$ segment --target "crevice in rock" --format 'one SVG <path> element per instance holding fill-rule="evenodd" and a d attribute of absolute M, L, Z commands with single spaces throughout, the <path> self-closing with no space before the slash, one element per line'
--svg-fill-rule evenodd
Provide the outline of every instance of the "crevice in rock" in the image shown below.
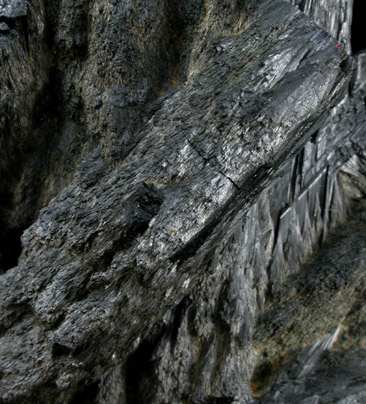
<path fill-rule="evenodd" d="M 0 274 L 5 272 L 10 269 L 17 266 L 18 260 L 22 250 L 21 240 L 21 236 L 23 232 L 27 227 L 19 227 L 21 228 L 16 228 L 5 231 L 1 230 L 0 233 Z"/>
<path fill-rule="evenodd" d="M 81 386 L 78 389 L 74 394 L 69 404 L 96 404 L 97 401 L 96 401 L 98 393 L 98 384 L 99 383 L 95 382 L 94 383 Z"/>
<path fill-rule="evenodd" d="M 355 54 L 364 49 L 366 49 L 366 42 L 364 24 L 364 0 L 354 0 L 353 9 L 352 21 L 351 32 L 351 45 L 352 53 Z"/>
<path fill-rule="evenodd" d="M 72 350 L 68 347 L 65 346 L 58 343 L 53 343 L 52 348 L 52 352 L 53 356 L 60 356 L 70 354 Z M 62 320 L 63 318 L 65 316 L 62 316 Z M 60 322 L 61 321 L 57 322 L 60 323 Z"/>
<path fill-rule="evenodd" d="M 23 231 L 30 226 L 37 216 L 39 211 L 55 193 L 56 189 L 50 192 L 45 185 L 49 174 L 54 150 L 57 145 L 58 132 L 63 121 L 64 104 L 62 98 L 61 82 L 53 55 L 53 40 L 55 25 L 48 14 L 48 6 L 45 0 L 46 15 L 44 19 L 45 29 L 43 34 L 37 31 L 36 19 L 29 10 L 28 15 L 15 18 L 7 18 L 2 16 L 0 20 L 6 23 L 10 30 L 17 30 L 20 44 L 24 49 L 26 59 L 24 63 L 30 63 L 30 70 L 25 69 L 25 78 L 36 65 L 38 70 L 37 82 L 29 84 L 27 89 L 18 89 L 18 91 L 24 91 L 19 99 L 24 98 L 23 111 L 20 112 L 21 117 L 15 116 L 10 102 L 4 106 L 10 109 L 3 111 L 5 124 L 3 130 L 9 151 L 7 164 L 2 171 L 2 178 L 0 182 L 0 191 L 1 195 L 0 210 L 1 236 L 2 242 L 1 250 L 2 257 L 0 266 L 4 271 L 16 265 L 21 249 L 20 237 Z M 12 88 L 11 73 L 7 85 Z M 32 43 L 29 42 L 29 34 L 32 38 Z M 18 121 L 15 127 L 12 120 Z M 12 140 L 19 134 L 16 141 Z M 44 68 L 44 73 L 39 72 Z M 44 18 L 42 12 L 40 18 Z"/>
<path fill-rule="evenodd" d="M 55 67 L 50 69 L 48 76 L 48 80 L 43 87 L 37 96 L 33 111 L 33 130 L 37 133 L 37 137 L 43 141 L 43 148 L 49 151 L 54 142 L 55 139 L 64 121 L 64 103 L 62 99 L 61 79 L 59 73 Z M 43 156 L 42 160 L 45 161 L 51 157 L 49 152 L 44 155 Z"/>
<path fill-rule="evenodd" d="M 186 138 L 187 141 L 191 147 L 195 150 L 197 154 L 201 157 L 205 164 L 208 164 L 217 169 L 217 170 L 220 174 L 231 182 L 235 187 L 235 188 L 239 190 L 240 189 L 239 185 L 221 170 L 219 165 L 217 164 L 211 164 L 212 159 L 208 157 L 204 156 L 203 152 L 188 138 Z"/>
<path fill-rule="evenodd" d="M 15 20 L 10 18 L 8 18 L 4 16 L 0 16 L 0 23 L 3 23 L 7 25 L 9 29 L 14 29 L 15 27 Z"/>
<path fill-rule="evenodd" d="M 166 59 L 168 63 L 166 69 L 167 70 L 166 77 L 161 78 L 163 83 L 168 77 L 168 87 L 177 85 L 180 81 L 179 73 L 180 69 L 180 64 L 182 41 L 184 27 L 179 17 L 178 9 L 179 7 L 179 0 L 177 1 L 169 1 L 167 13 L 166 28 L 163 34 L 163 41 L 161 51 L 163 52 L 162 59 Z M 161 83 L 158 87 L 165 87 Z"/>
<path fill-rule="evenodd" d="M 171 325 L 170 333 L 171 349 L 172 354 L 175 346 L 177 341 L 179 329 L 183 319 L 184 314 L 185 315 L 188 304 L 188 300 L 183 299 L 177 306 L 175 310 L 175 313 L 173 321 Z"/>
<path fill-rule="evenodd" d="M 154 361 L 152 357 L 154 351 L 155 345 L 149 341 L 144 340 L 139 346 L 135 352 L 131 355 L 127 361 L 126 374 L 126 404 L 145 404 L 149 402 L 153 402 L 154 395 L 154 391 L 153 387 L 157 384 L 154 381 Z"/>
<path fill-rule="evenodd" d="M 163 34 L 163 41 L 161 49 L 163 53 L 162 57 L 168 61 L 166 76 L 163 80 L 168 79 L 168 87 L 174 87 L 186 80 L 186 71 L 188 67 L 191 41 L 193 38 L 193 34 L 204 13 L 204 2 L 199 0 L 196 2 L 187 2 L 184 0 L 167 1 L 167 17 L 165 31 Z M 160 88 L 164 89 L 164 85 L 160 84 Z"/>
<path fill-rule="evenodd" d="M 61 0 L 56 0 L 52 1 L 44 0 L 45 14 L 45 41 L 48 48 L 51 49 L 55 46 L 55 38 L 58 22 L 58 12 L 60 8 Z"/>
<path fill-rule="evenodd" d="M 211 234 L 220 221 L 220 216 L 219 213 L 216 217 L 194 237 L 181 249 L 168 258 L 172 262 L 176 262 L 180 265 L 182 264 L 196 253 L 198 249 L 202 246 Z"/>
<path fill-rule="evenodd" d="M 63 104 L 60 94 L 59 78 L 57 72 L 51 69 L 48 75 L 48 80 L 36 96 L 31 115 L 31 125 L 29 129 L 32 133 L 31 137 L 15 152 L 15 161 L 11 172 L 0 181 L 1 189 L 10 191 L 3 192 L 0 205 L 0 220 L 3 232 L 0 236 L 3 240 L 1 250 L 6 263 L 2 265 L 5 270 L 16 265 L 21 249 L 20 237 L 24 230 L 30 226 L 38 215 L 39 210 L 43 207 L 45 202 L 52 196 L 46 188 L 45 183 L 50 169 L 52 157 L 52 151 L 56 142 L 57 133 L 63 122 Z"/>
<path fill-rule="evenodd" d="M 24 44 L 26 52 L 29 54 L 29 33 L 28 22 L 28 18 L 25 16 L 19 18 L 19 24 L 23 33 L 24 39 Z"/>
<path fill-rule="evenodd" d="M 224 173 L 220 170 L 219 169 L 219 173 L 225 177 L 227 179 L 233 184 L 235 188 L 239 190 L 240 188 L 240 187 L 237 183 Z"/>

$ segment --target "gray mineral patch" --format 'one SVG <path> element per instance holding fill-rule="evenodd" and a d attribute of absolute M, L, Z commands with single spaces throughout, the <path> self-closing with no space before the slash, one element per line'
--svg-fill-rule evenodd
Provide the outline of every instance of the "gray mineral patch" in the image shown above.
<path fill-rule="evenodd" d="M 26 16 L 27 12 L 27 7 L 28 3 L 27 0 L 0 0 L 0 17 L 11 18 L 17 18 L 21 17 Z"/>

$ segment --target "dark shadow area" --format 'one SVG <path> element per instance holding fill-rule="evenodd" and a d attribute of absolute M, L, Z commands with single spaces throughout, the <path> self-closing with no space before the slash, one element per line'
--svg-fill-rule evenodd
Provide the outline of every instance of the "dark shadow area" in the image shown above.
<path fill-rule="evenodd" d="M 22 249 L 21 240 L 21 236 L 25 228 L 18 228 L 5 231 L 0 231 L 0 274 L 5 272 L 13 267 L 17 266 L 18 260 L 20 254 Z"/>
<path fill-rule="evenodd" d="M 222 397 L 208 396 L 208 397 L 198 402 L 197 404 L 232 404 L 234 397 Z"/>
<path fill-rule="evenodd" d="M 364 19 L 364 9 L 363 7 L 365 4 L 364 0 L 354 0 L 353 11 L 352 23 L 351 32 L 351 45 L 352 53 L 355 54 L 364 49 L 366 49 L 366 36 Z"/>
<path fill-rule="evenodd" d="M 146 404 L 153 400 L 154 396 L 154 388 L 155 384 L 153 375 L 154 371 L 154 361 L 152 357 L 154 349 L 154 345 L 148 341 L 143 341 L 134 353 L 129 358 L 127 362 L 126 373 L 126 404 Z"/>
<path fill-rule="evenodd" d="M 79 388 L 75 393 L 73 397 L 70 402 L 70 404 L 95 404 L 98 393 L 98 385 L 96 382 L 89 385 L 85 385 Z"/>

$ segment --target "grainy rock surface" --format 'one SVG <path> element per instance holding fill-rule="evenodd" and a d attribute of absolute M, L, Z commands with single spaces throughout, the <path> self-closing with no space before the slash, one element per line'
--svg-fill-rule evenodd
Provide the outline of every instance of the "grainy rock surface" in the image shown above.
<path fill-rule="evenodd" d="M 323 402 L 362 403 L 363 387 L 353 388 L 362 373 L 365 344 L 361 336 L 363 328 L 364 216 L 362 209 L 366 190 L 365 141 L 366 54 L 349 57 L 352 1 L 292 1 L 293 5 L 282 0 L 220 1 L 95 1 L 0 0 L 0 146 L 0 399 L 2 403 L 191 404 Z M 338 391 L 330 388 L 344 371 Z M 316 375 L 324 374 L 323 384 Z"/>

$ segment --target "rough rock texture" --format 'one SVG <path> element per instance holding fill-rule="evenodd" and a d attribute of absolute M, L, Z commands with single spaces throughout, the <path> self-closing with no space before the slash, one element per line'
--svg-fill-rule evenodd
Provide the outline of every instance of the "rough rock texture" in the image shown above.
<path fill-rule="evenodd" d="M 365 148 L 366 53 L 349 57 L 352 1 L 294 1 L 301 9 L 282 0 L 220 1 L 95 1 L 0 0 L 1 111 L 0 126 L 0 313 L 0 401 L 6 403 L 191 404 L 319 402 L 362 403 L 364 364 L 354 358 L 364 358 L 363 323 L 364 217 L 362 210 L 366 189 Z M 339 391 L 333 392 L 334 374 L 348 373 L 340 378 Z M 322 354 L 339 338 L 338 348 L 322 358 Z M 344 224 L 348 214 L 354 219 Z"/>
<path fill-rule="evenodd" d="M 353 1 L 345 0 L 339 0 L 335 2 L 332 0 L 289 0 L 291 4 L 297 5 L 304 13 L 310 17 L 319 25 L 328 32 L 335 38 L 346 46 L 347 50 L 350 51 L 351 47 L 350 41 L 351 37 L 351 26 L 353 14 Z"/>
<path fill-rule="evenodd" d="M 257 350 L 263 354 L 263 360 L 252 377 L 252 388 L 256 396 L 260 396 L 274 383 L 272 390 L 274 394 L 266 394 L 263 399 L 254 400 L 255 403 L 296 403 L 331 403 L 353 403 L 364 402 L 366 385 L 365 372 L 365 325 L 364 321 L 365 275 L 365 223 L 365 202 L 353 210 L 352 218 L 344 225 L 337 227 L 337 230 L 296 276 L 288 278 L 286 286 L 279 292 L 259 319 L 254 344 Z M 323 353 L 333 346 L 333 350 L 322 358 Z"/>

